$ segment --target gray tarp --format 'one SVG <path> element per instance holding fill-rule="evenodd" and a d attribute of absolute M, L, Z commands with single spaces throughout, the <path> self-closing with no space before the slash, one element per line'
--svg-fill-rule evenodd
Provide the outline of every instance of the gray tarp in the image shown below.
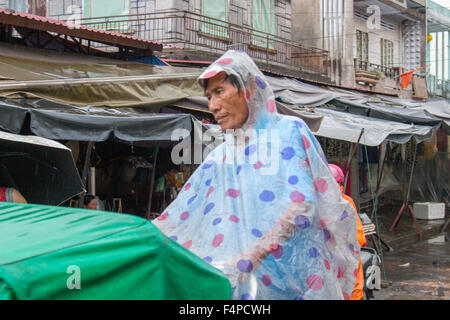
<path fill-rule="evenodd" d="M 414 137 L 418 143 L 430 138 L 433 131 L 433 127 L 411 124 L 407 124 L 352 114 L 347 112 L 332 110 L 328 108 L 319 107 L 314 109 L 317 114 L 324 116 L 320 129 L 315 134 L 319 136 L 356 143 L 361 132 L 362 128 L 364 128 L 363 136 L 361 137 L 360 144 L 370 146 L 377 146 L 386 140 L 401 143 L 405 143 Z"/>
<path fill-rule="evenodd" d="M 386 106 L 370 102 L 362 103 L 357 102 L 347 99 L 338 97 L 329 103 L 342 110 L 348 111 L 349 113 L 363 115 L 368 117 L 393 121 L 404 123 L 412 123 L 420 125 L 436 126 L 438 129 L 442 121 L 438 118 L 434 116 L 426 110 L 418 109 L 420 108 L 415 109 L 393 106 Z"/>
<path fill-rule="evenodd" d="M 384 137 L 388 140 L 403 143 L 407 142 L 411 136 L 415 136 L 417 141 L 422 141 L 430 135 L 429 129 L 437 130 L 441 125 L 445 130 L 450 128 L 450 110 L 442 100 L 409 103 L 405 100 L 386 96 L 371 96 L 364 94 L 336 88 L 314 86 L 294 79 L 265 76 L 275 92 L 276 97 L 282 101 L 293 105 L 309 107 L 315 107 L 317 113 L 328 117 L 322 130 L 317 133 L 318 135 L 325 134 L 329 137 L 355 142 L 362 126 L 356 122 L 360 119 L 366 126 L 367 135 L 366 140 L 368 145 L 379 144 L 380 137 Z M 337 113 L 330 112 L 325 115 L 323 113 L 326 107 L 335 110 L 347 111 L 347 116 Z M 331 125 L 337 121 L 341 123 L 346 122 L 346 126 L 340 127 L 343 132 L 338 132 L 338 127 Z M 365 116 L 363 118 L 353 117 L 353 115 Z M 317 107 L 321 107 L 322 113 L 318 112 Z M 391 125 L 392 130 L 388 130 L 387 125 Z M 349 135 L 349 130 L 356 131 Z M 291 107 L 298 111 L 302 109 Z M 401 124 L 408 124 L 402 127 Z M 356 139 L 354 137 L 357 130 Z M 397 133 L 400 128 L 401 132 Z"/>
<path fill-rule="evenodd" d="M 58 140 L 104 141 L 113 136 L 124 141 L 130 141 L 171 140 L 171 134 L 176 129 L 185 129 L 191 132 L 192 128 L 191 116 L 187 114 L 170 114 L 152 113 L 147 110 L 141 110 L 134 108 L 125 108 L 115 109 L 73 106 L 56 103 L 41 99 L 13 99 L 0 101 L 0 129 L 16 133 L 20 132 L 27 114 L 30 116 L 30 128 L 33 133 L 42 137 Z"/>
<path fill-rule="evenodd" d="M 333 91 L 320 87 L 304 83 L 298 80 L 289 78 L 273 77 L 266 75 L 266 79 L 272 88 L 276 96 L 283 102 L 305 106 L 309 106 L 313 107 L 322 105 L 338 97 L 345 97 L 349 98 L 354 96 L 352 93 Z"/>
<path fill-rule="evenodd" d="M 384 97 L 378 96 L 383 100 L 388 103 L 403 106 L 409 109 L 414 110 L 424 110 L 436 117 L 440 118 L 442 121 L 442 128 L 448 136 L 450 133 L 450 100 L 444 98 L 438 97 L 430 99 L 422 102 L 406 100 L 393 97 L 391 98 Z"/>

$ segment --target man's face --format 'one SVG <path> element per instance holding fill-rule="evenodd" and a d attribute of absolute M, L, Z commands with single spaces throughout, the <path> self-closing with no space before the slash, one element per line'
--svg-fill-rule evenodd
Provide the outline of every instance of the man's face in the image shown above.
<path fill-rule="evenodd" d="M 209 101 L 208 105 L 209 109 L 213 114 L 217 122 L 221 127 L 222 131 L 229 129 L 236 129 L 241 128 L 248 118 L 249 112 L 246 100 L 245 101 L 244 90 L 239 91 L 232 83 L 225 79 L 226 75 L 223 71 L 208 80 L 206 91 L 206 95 Z"/>

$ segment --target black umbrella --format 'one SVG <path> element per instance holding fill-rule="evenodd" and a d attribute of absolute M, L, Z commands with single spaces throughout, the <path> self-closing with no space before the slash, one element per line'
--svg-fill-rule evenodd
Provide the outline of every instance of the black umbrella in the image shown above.
<path fill-rule="evenodd" d="M 4 132 L 0 132 L 0 186 L 7 187 L 14 187 L 18 189 L 29 203 L 45 204 L 52 205 L 58 205 L 75 196 L 85 191 L 83 186 L 70 149 L 59 143 L 52 140 L 34 136 L 23 136 Z"/>

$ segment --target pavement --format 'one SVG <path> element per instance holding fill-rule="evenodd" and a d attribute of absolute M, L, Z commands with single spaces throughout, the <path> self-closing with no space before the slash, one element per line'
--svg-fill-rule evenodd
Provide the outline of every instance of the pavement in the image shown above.
<path fill-rule="evenodd" d="M 400 206 L 398 207 L 387 207 L 381 212 L 377 214 L 377 220 L 374 216 L 371 220 L 375 225 L 378 221 L 378 233 L 383 241 L 389 245 L 393 249 L 399 249 L 420 241 L 419 233 L 415 225 L 412 217 L 409 211 L 404 211 L 397 225 L 392 232 L 389 231 L 398 213 Z M 416 219 L 417 222 L 422 233 L 422 240 L 430 239 L 440 234 L 442 228 L 446 221 L 446 219 L 424 220 Z M 446 217 L 450 217 L 448 213 Z M 450 225 L 449 227 L 446 229 L 450 229 Z M 387 250 L 385 247 L 383 250 Z"/>
<path fill-rule="evenodd" d="M 404 212 L 396 228 L 391 232 L 389 230 L 398 212 L 398 208 L 377 215 L 377 219 L 371 219 L 374 223 L 378 222 L 378 233 L 381 238 L 392 250 L 382 247 L 383 262 L 381 266 L 382 290 L 374 292 L 374 300 L 450 300 L 450 224 L 443 233 L 442 228 L 447 220 L 443 219 L 435 220 L 417 220 L 422 234 L 422 240 L 420 240 L 418 231 L 409 212 Z M 372 243 L 368 238 L 368 246 L 374 247 Z"/>

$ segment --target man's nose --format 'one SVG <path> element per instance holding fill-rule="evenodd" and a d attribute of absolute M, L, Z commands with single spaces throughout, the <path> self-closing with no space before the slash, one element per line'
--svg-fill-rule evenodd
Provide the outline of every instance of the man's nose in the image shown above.
<path fill-rule="evenodd" d="M 214 113 L 218 112 L 220 109 L 220 104 L 218 103 L 218 99 L 213 96 L 212 96 L 210 100 L 209 101 L 208 107 L 211 112 Z"/>

